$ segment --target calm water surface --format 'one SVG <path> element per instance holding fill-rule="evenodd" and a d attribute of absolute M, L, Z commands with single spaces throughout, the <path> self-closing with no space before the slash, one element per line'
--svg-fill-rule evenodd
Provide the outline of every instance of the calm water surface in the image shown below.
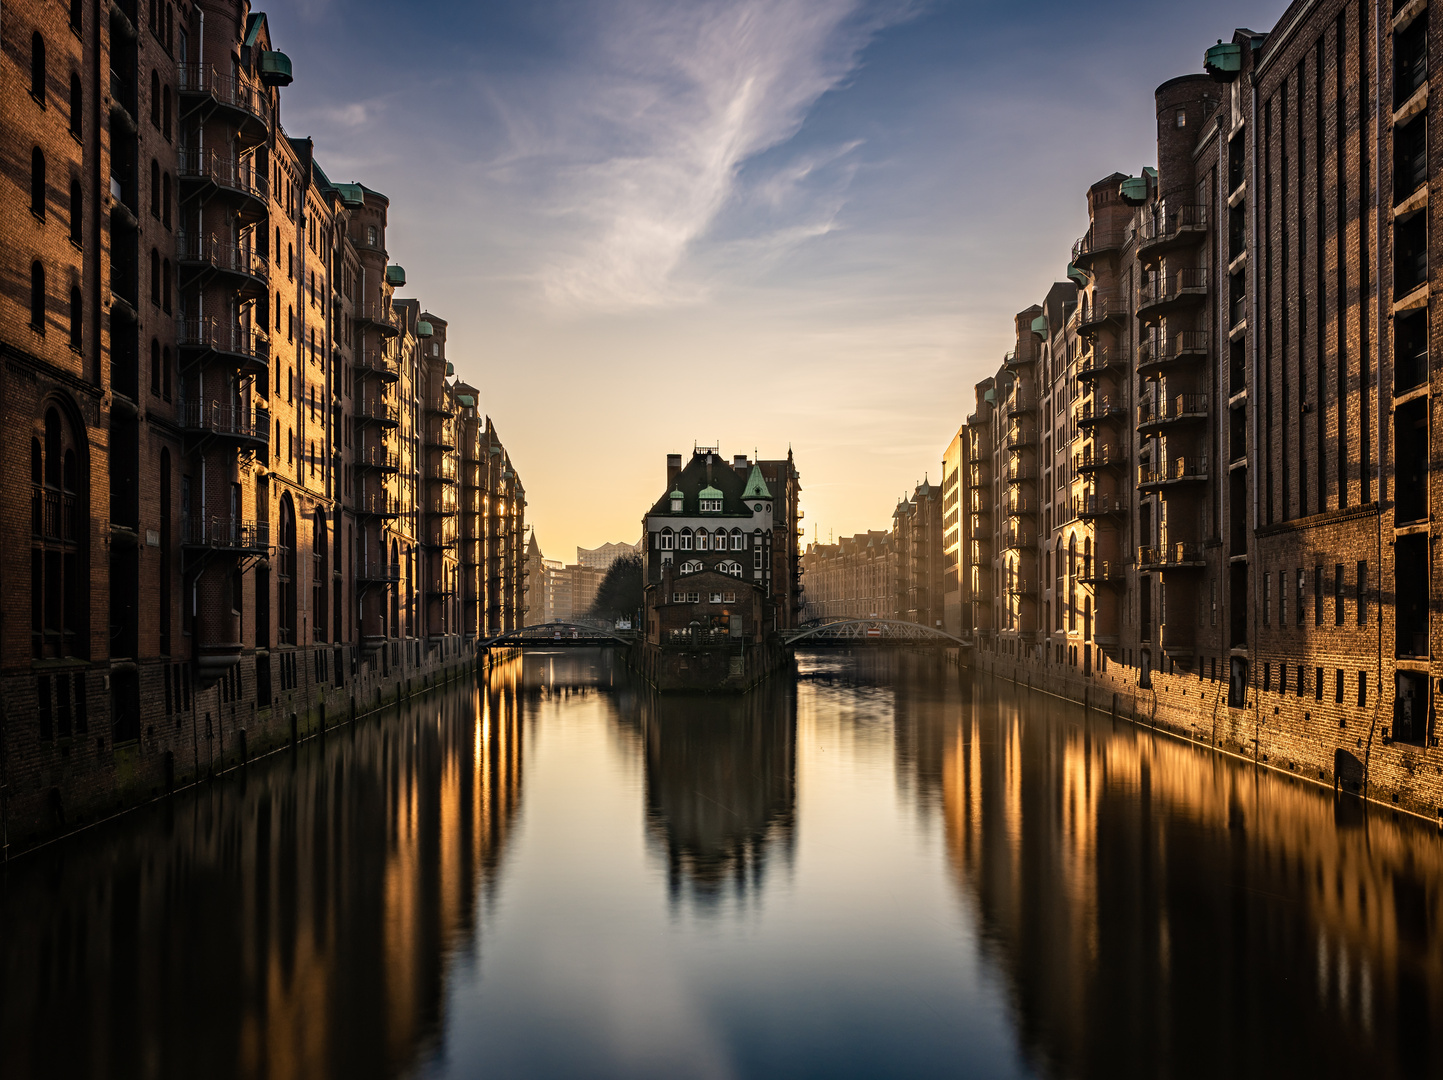
<path fill-rule="evenodd" d="M 1443 1075 L 1443 842 L 1433 828 L 1334 801 L 1324 792 L 1040 696 L 964 676 L 928 657 L 879 652 L 801 657 L 797 672 L 741 700 L 654 699 L 605 653 L 530 654 L 473 686 L 349 727 L 208 787 L 13 862 L 0 879 L 0 1075 L 7 1077 L 933 1076 L 1009 1077 Z"/>

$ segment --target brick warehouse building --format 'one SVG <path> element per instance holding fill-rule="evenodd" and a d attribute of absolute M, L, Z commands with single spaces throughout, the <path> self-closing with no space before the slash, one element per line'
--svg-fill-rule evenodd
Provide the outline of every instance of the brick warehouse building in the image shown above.
<path fill-rule="evenodd" d="M 9 423 L 2 442 L 5 540 L 7 597 L 0 633 L 0 784 L 8 841 L 22 844 L 205 775 L 245 756 L 431 680 L 473 655 L 477 639 L 520 625 L 524 613 L 523 488 L 474 388 L 451 381 L 445 321 L 394 295 L 406 276 L 385 254 L 387 198 L 359 184 L 332 183 L 315 160 L 311 141 L 289 138 L 280 125 L 281 89 L 291 82 L 291 60 L 272 46 L 265 17 L 237 0 L 36 2 L 6 5 L 0 28 L 0 104 L 5 120 L 0 309 L 1 393 Z"/>
<path fill-rule="evenodd" d="M 1101 180 L 1088 191 L 1089 231 L 1074 245 L 1066 280 L 1015 318 L 1016 346 L 982 384 L 961 437 L 963 556 L 954 574 L 981 668 L 1122 711 L 1263 763 L 1431 816 L 1443 815 L 1443 757 L 1435 713 L 1443 669 L 1432 613 L 1443 607 L 1432 523 L 1432 435 L 1430 342 L 1441 330 L 1429 296 L 1443 266 L 1443 243 L 1429 221 L 1430 192 L 1439 186 L 1439 156 L 1427 139 L 1432 28 L 1426 0 L 1382 6 L 1340 0 L 1293 4 L 1270 34 L 1242 30 L 1206 50 L 1205 73 L 1173 79 L 1157 88 L 1157 168 Z"/>

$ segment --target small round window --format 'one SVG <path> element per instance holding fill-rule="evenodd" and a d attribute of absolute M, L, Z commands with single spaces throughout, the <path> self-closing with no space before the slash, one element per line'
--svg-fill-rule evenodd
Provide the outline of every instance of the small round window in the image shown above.
<path fill-rule="evenodd" d="M 762 512 L 763 508 L 762 504 L 759 503 L 754 505 L 754 510 L 759 513 Z"/>

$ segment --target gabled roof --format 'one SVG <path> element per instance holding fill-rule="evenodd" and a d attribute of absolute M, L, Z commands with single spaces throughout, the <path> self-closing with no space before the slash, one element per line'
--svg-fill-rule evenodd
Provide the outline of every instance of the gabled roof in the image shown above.
<path fill-rule="evenodd" d="M 671 514 L 671 501 L 679 496 L 683 505 L 680 513 L 687 516 L 700 516 L 700 498 L 721 499 L 723 503 L 722 515 L 750 516 L 750 511 L 744 501 L 744 479 L 733 466 L 713 451 L 694 452 L 690 461 L 674 479 L 666 495 L 656 501 L 648 513 L 662 515 Z"/>

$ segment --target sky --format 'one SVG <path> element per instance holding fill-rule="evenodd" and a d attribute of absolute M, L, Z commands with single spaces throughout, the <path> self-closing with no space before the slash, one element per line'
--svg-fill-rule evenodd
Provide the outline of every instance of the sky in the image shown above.
<path fill-rule="evenodd" d="M 315 138 L 319 160 L 333 181 L 361 181 L 391 198 L 387 250 L 408 272 L 406 295 L 448 320 L 448 349 L 459 377 L 477 387 L 528 493 L 526 515 L 546 556 L 574 562 L 576 547 L 637 539 L 643 514 L 665 489 L 665 454 L 716 444 L 724 455 L 797 456 L 808 541 L 889 526 L 898 499 L 926 477 L 939 480 L 941 455 L 974 404 L 973 384 L 993 372 L 1011 343 L 1012 318 L 1062 277 L 1073 240 L 1087 230 L 1086 187 L 1114 171 L 1135 174 L 1155 160 L 1153 89 L 1168 78 L 1200 71 L 1203 49 L 1241 26 L 1269 30 L 1287 6 L 1279 0 L 1105 0 L 1019 4 L 897 0 L 555 0 L 383 3 L 378 0 L 279 0 L 266 10 L 275 44 L 292 58 L 296 82 L 283 93 L 281 120 L 290 136 Z"/>

